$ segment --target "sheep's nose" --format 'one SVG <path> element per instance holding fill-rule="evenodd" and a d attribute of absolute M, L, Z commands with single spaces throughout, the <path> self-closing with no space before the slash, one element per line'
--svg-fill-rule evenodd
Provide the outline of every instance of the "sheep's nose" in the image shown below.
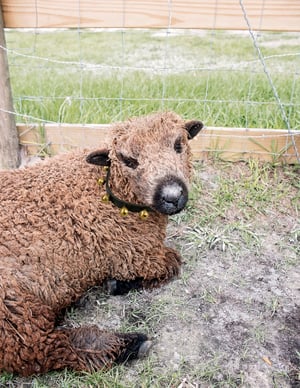
<path fill-rule="evenodd" d="M 181 211 L 185 206 L 187 202 L 188 198 L 188 193 L 186 185 L 177 177 L 170 176 L 160 181 L 156 189 L 153 202 L 153 206 L 160 212 L 168 215 L 175 214 Z"/>
<path fill-rule="evenodd" d="M 164 186 L 163 185 L 162 192 L 162 200 L 166 202 L 174 205 L 177 206 L 179 201 L 183 194 L 183 189 L 178 183 L 174 182 L 174 183 Z"/>

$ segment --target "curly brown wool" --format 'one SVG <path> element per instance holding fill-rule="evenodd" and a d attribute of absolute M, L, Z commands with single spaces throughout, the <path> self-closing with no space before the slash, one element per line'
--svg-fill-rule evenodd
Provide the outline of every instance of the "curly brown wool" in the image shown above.
<path fill-rule="evenodd" d="M 134 119 L 113 126 L 108 146 L 97 150 L 84 150 L 55 157 L 28 168 L 0 173 L 0 370 L 17 373 L 24 376 L 65 368 L 81 371 L 93 371 L 137 356 L 147 337 L 139 333 L 116 333 L 103 331 L 98 326 L 88 326 L 76 328 L 57 327 L 56 323 L 61 311 L 79 298 L 91 287 L 113 279 L 120 285 L 127 282 L 127 286 L 156 287 L 178 274 L 181 260 L 177 253 L 164 245 L 168 215 L 180 211 L 186 203 L 186 188 L 190 179 L 191 157 L 188 141 L 200 131 L 203 123 L 196 121 L 186 122 L 172 112 L 167 112 Z M 105 185 L 98 185 L 97 180 L 106 176 L 104 165 L 110 165 L 110 185 L 112 192 L 122 200 L 147 206 L 153 210 L 145 221 L 136 213 L 129 211 L 127 216 L 120 216 L 120 209 L 110 202 L 104 203 L 100 199 L 105 193 Z"/>

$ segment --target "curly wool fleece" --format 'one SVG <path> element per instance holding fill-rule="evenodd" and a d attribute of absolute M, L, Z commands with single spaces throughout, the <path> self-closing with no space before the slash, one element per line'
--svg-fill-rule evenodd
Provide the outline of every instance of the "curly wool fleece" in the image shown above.
<path fill-rule="evenodd" d="M 138 281 L 140 286 L 150 287 L 157 286 L 178 274 L 181 257 L 173 250 L 164 246 L 168 215 L 181 210 L 186 201 L 185 187 L 190 179 L 191 155 L 188 140 L 196 135 L 202 128 L 202 123 L 197 121 L 186 122 L 172 112 L 167 112 L 134 119 L 114 125 L 108 147 L 97 150 L 85 150 L 58 156 L 28 168 L 0 173 L 0 370 L 18 373 L 23 376 L 66 368 L 81 371 L 90 371 L 138 356 L 139 352 L 148 339 L 144 334 L 106 332 L 95 326 L 71 328 L 57 326 L 57 319 L 61 311 L 84 294 L 90 287 L 103 284 L 107 279 L 113 279 L 122 284 Z M 142 220 L 137 213 L 129 211 L 126 217 L 120 216 L 120 209 L 111 202 L 104 203 L 100 199 L 106 192 L 104 187 L 97 184 L 98 178 L 106 175 L 104 165 L 110 165 L 110 189 L 122 200 L 147 206 L 153 209 L 146 220 Z"/>

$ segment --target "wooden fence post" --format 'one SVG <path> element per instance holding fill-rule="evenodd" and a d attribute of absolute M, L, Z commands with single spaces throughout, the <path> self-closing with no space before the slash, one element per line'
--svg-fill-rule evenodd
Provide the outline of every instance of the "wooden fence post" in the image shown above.
<path fill-rule="evenodd" d="M 18 134 L 16 126 L 15 117 L 13 113 L 13 106 L 8 64 L 5 38 L 1 4 L 0 1 L 0 76 L 0 169 L 10 169 L 17 168 L 20 163 L 20 150 Z"/>

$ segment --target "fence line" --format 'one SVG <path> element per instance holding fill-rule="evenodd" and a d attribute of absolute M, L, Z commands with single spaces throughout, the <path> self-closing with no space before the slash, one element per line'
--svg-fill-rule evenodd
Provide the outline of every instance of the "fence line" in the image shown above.
<path fill-rule="evenodd" d="M 216 1 L 206 0 L 176 0 L 156 1 L 146 0 L 142 2 L 135 0 L 113 0 L 105 2 L 82 0 L 78 2 L 71 0 L 62 0 L 43 1 L 29 0 L 25 2 L 20 0 L 2 0 L 5 28 L 45 28 L 49 27 L 62 28 L 78 28 L 79 23 L 81 28 L 95 27 L 106 28 L 114 27 L 121 28 L 163 28 L 167 26 L 171 28 L 214 29 L 227 29 L 248 30 L 238 1 L 234 0 L 220 0 Z M 299 31 L 300 5 L 299 0 L 275 0 L 271 1 L 251 0 L 244 0 L 253 30 L 294 31 Z"/>
<path fill-rule="evenodd" d="M 299 121 L 295 112 L 299 111 L 300 103 L 297 95 L 299 88 L 299 51 L 287 50 L 276 54 L 264 48 L 262 52 L 263 35 L 262 30 L 300 31 L 300 3 L 296 0 L 282 1 L 247 0 L 189 1 L 170 0 L 138 2 L 134 0 L 114 0 L 107 3 L 83 0 L 66 0 L 62 3 L 57 0 L 27 1 L 25 6 L 21 0 L 4 0 L 2 4 L 5 27 L 30 27 L 33 38 L 31 46 L 12 47 L 0 45 L 0 49 L 9 55 L 11 69 L 16 69 L 15 73 L 22 72 L 27 65 L 28 73 L 38 77 L 43 70 L 54 69 L 77 80 L 77 90 L 59 95 L 55 93 L 42 94 L 26 93 L 14 93 L 15 113 L 0 106 L 0 112 L 5 112 L 26 122 L 32 136 L 29 141 L 24 138 L 23 124 L 18 126 L 22 142 L 32 150 L 36 138 L 37 147 L 55 152 L 81 145 L 71 137 L 63 135 L 66 127 L 63 123 L 66 111 L 76 103 L 79 112 L 78 125 L 86 140 L 90 136 L 85 114 L 85 102 L 118 104 L 118 112 L 108 121 L 116 121 L 126 115 L 127 106 L 137 101 L 147 106 L 157 102 L 161 110 L 168 109 L 170 105 L 194 104 L 197 114 L 197 104 L 204 104 L 204 113 L 219 105 L 236 105 L 237 115 L 245 116 L 243 126 L 247 129 L 225 128 L 216 128 L 212 122 L 203 135 L 204 143 L 192 148 L 197 157 L 217 154 L 229 160 L 244 159 L 250 156 L 269 161 L 300 162 L 299 149 Z M 120 27 L 113 32 L 120 35 L 119 58 L 115 61 L 95 60 L 85 54 L 85 27 Z M 248 31 L 255 59 L 244 58 L 228 62 L 214 53 L 218 42 L 215 32 L 217 28 L 243 29 Z M 129 62 L 128 38 L 131 33 L 127 27 L 161 27 L 155 33 L 162 35 L 157 59 L 152 61 L 144 60 Z M 173 37 L 181 33 L 175 28 L 200 28 L 212 29 L 207 35 L 199 31 L 199 43 L 208 35 L 210 58 L 185 56 L 181 53 L 178 61 L 174 54 Z M 74 61 L 73 50 L 66 47 L 68 56 L 60 57 L 58 52 L 44 54 L 39 52 L 38 44 L 44 32 L 43 27 L 74 27 L 76 30 L 66 30 L 66 34 L 76 35 L 78 55 Z M 248 74 L 248 92 L 238 99 L 233 96 L 209 93 L 213 77 L 221 72 L 241 75 Z M 126 75 L 139 71 L 148 76 L 158 76 L 161 84 L 159 93 L 139 96 L 132 95 L 126 88 Z M 280 130 L 249 129 L 249 110 L 258 105 L 266 110 L 276 107 L 281 118 Z M 205 78 L 204 93 L 190 96 L 188 92 L 184 95 L 168 94 L 169 77 L 174 75 L 191 75 L 198 79 Z M 84 87 L 87 75 L 93 73 L 97 77 L 110 74 L 112 78 L 117 75 L 120 79 L 118 96 L 102 92 L 94 96 L 87 95 Z M 24 103 L 41 105 L 41 109 L 49 102 L 57 103 L 55 117 L 46 117 L 33 112 Z M 253 99 L 252 92 L 262 74 L 272 91 L 264 98 Z M 292 81 L 289 93 L 283 99 L 274 78 L 279 75 L 289 76 Z M 57 146 L 58 138 L 53 131 L 56 126 L 61 133 L 62 149 Z M 45 131 L 47 139 L 40 139 L 40 127 Z M 108 30 L 103 28 L 95 32 L 100 34 Z M 100 132 L 96 139 L 103 139 Z M 286 66 L 288 58 L 292 66 Z M 237 156 L 233 155 L 235 146 Z M 205 114 L 200 119 L 206 120 Z M 32 126 L 31 122 L 40 124 Z M 69 129 L 75 128 L 70 124 Z"/>
<path fill-rule="evenodd" d="M 282 103 L 279 96 L 277 89 L 274 83 L 261 51 L 256 39 L 250 22 L 244 5 L 244 0 L 239 0 L 240 4 L 243 14 L 245 20 L 248 27 L 248 30 L 258 55 L 258 57 L 263 67 L 264 73 L 266 74 L 267 78 L 279 107 L 280 107 L 281 114 L 286 125 L 288 132 L 291 133 L 290 123 L 287 116 Z M 300 161 L 300 155 L 297 148 L 296 143 L 294 136 L 291 136 L 291 140 L 296 154 L 297 160 Z"/>
<path fill-rule="evenodd" d="M 297 148 L 300 149 L 300 132 L 296 131 L 255 129 L 225 128 L 208 127 L 202 130 L 201 135 L 191 141 L 192 152 L 194 159 L 205 159 L 208 157 L 215 157 L 230 161 L 246 160 L 250 158 L 254 158 L 258 160 L 275 164 L 286 163 L 297 163 L 297 155 L 294 148 L 293 141 L 295 142 Z M 56 124 L 35 125 L 19 124 L 18 128 L 21 144 L 26 147 L 31 155 L 41 154 L 46 154 L 50 155 L 65 152 L 81 147 L 91 147 L 95 148 L 99 144 L 104 143 L 109 134 L 110 125 L 100 125 L 60 124 Z"/>

